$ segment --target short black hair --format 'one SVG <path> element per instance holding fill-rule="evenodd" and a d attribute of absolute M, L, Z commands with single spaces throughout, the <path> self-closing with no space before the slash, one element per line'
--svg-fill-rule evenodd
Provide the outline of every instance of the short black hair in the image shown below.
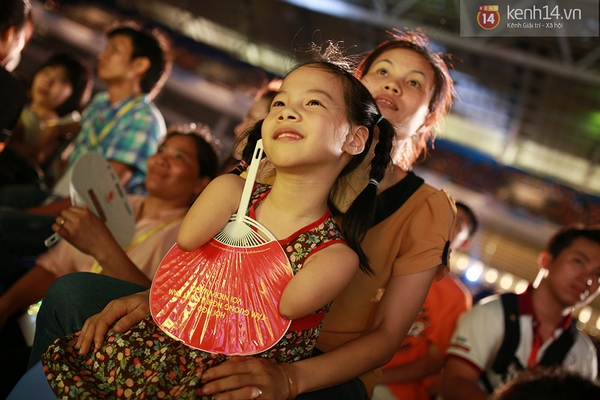
<path fill-rule="evenodd" d="M 0 8 L 3 12 L 0 12 L 0 34 L 5 33 L 9 28 L 13 27 L 19 30 L 23 28 L 29 18 L 31 10 L 31 5 L 29 0 L 0 0 Z"/>
<path fill-rule="evenodd" d="M 575 372 L 568 371 L 559 367 L 554 367 L 535 371 L 527 371 L 520 374 L 496 392 L 492 398 L 496 400 L 560 400 L 583 399 L 600 399 L 600 386 L 591 380 L 582 376 Z"/>
<path fill-rule="evenodd" d="M 40 71 L 46 67 L 53 66 L 61 66 L 65 68 L 67 78 L 72 88 L 71 96 L 54 111 L 60 116 L 65 115 L 75 110 L 80 111 L 85 107 L 91 96 L 92 86 L 91 71 L 87 63 L 78 57 L 67 53 L 56 53 L 40 66 L 34 74 L 34 76 Z"/>
<path fill-rule="evenodd" d="M 456 207 L 462 209 L 468 216 L 470 220 L 469 225 L 469 236 L 470 236 L 474 235 L 477 230 L 479 226 L 479 222 L 478 218 L 474 212 L 472 208 L 461 202 L 457 201 L 455 203 Z"/>
<path fill-rule="evenodd" d="M 593 226 L 574 225 L 565 227 L 556 232 L 549 241 L 545 250 L 555 258 L 564 250 L 570 246 L 577 238 L 584 238 L 600 245 L 600 226 L 597 225 Z"/>
<path fill-rule="evenodd" d="M 144 30 L 130 23 L 124 25 L 122 24 L 109 30 L 107 34 L 108 39 L 118 35 L 124 35 L 131 39 L 133 48 L 132 59 L 139 57 L 145 57 L 149 59 L 150 65 L 140 83 L 141 88 L 144 93 L 148 93 L 152 97 L 159 92 L 170 71 L 171 63 L 169 55 L 170 49 L 170 44 L 166 34 L 157 29 L 150 31 Z"/>

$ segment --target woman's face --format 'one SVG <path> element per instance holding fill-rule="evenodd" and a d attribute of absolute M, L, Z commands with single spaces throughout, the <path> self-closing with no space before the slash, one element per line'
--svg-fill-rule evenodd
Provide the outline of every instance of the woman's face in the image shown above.
<path fill-rule="evenodd" d="M 50 110 L 55 110 L 67 100 L 71 96 L 73 88 L 67 76 L 66 70 L 64 66 L 56 65 L 51 66 L 46 66 L 36 73 L 32 82 L 31 93 L 32 103 L 41 106 Z"/>
<path fill-rule="evenodd" d="M 429 105 L 435 86 L 435 77 L 433 69 L 427 60 L 421 55 L 413 50 L 402 48 L 394 48 L 383 53 L 375 59 L 369 69 L 363 76 L 362 81 L 374 97 L 383 116 L 395 126 L 400 140 L 413 136 L 422 125 L 431 123 L 427 119 L 429 112 Z"/>
<path fill-rule="evenodd" d="M 246 114 L 241 122 L 234 127 L 234 132 L 237 139 L 246 129 L 247 129 L 253 124 L 262 119 L 268 114 L 270 105 L 270 99 L 264 98 L 260 98 L 252 103 Z"/>
<path fill-rule="evenodd" d="M 252 125 L 263 118 L 268 114 L 270 105 L 270 99 L 266 98 L 261 98 L 255 101 L 254 101 L 241 122 L 235 126 L 234 131 L 236 139 L 238 139 L 242 133 Z M 244 140 L 235 147 L 233 154 L 236 159 L 241 159 L 243 150 L 248 140 Z"/>
<path fill-rule="evenodd" d="M 184 202 L 190 202 L 206 185 L 210 179 L 206 177 L 200 177 L 200 168 L 197 156 L 197 149 L 194 141 L 189 135 L 173 135 L 164 141 L 159 147 L 156 154 L 150 157 L 147 162 L 146 188 L 149 194 L 157 197 L 173 199 L 180 199 Z"/>

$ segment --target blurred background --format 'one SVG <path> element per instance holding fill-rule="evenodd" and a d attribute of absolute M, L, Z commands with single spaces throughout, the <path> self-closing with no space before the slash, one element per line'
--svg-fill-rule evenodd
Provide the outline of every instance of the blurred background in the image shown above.
<path fill-rule="evenodd" d="M 432 185 L 446 190 L 456 199 L 472 207 L 480 219 L 480 228 L 469 250 L 452 256 L 452 266 L 477 297 L 481 292 L 522 291 L 537 275 L 537 256 L 555 230 L 568 223 L 600 223 L 600 39 L 596 37 L 539 37 L 477 38 L 460 36 L 459 0 L 157 0 L 48 1 L 32 0 L 36 29 L 16 70 L 25 79 L 56 50 L 78 53 L 92 65 L 105 44 L 103 28 L 116 20 L 134 19 L 150 29 L 158 27 L 170 34 L 174 45 L 174 70 L 156 102 L 168 123 L 202 122 L 209 125 L 227 153 L 234 139 L 233 127 L 242 119 L 257 89 L 273 77 L 282 76 L 293 64 L 290 54 L 310 42 L 343 41 L 349 55 L 363 53 L 389 37 L 386 32 L 393 28 L 421 28 L 453 67 L 451 73 L 460 97 L 441 129 L 430 156 L 414 169 Z M 590 306 L 578 312 L 579 328 L 600 340 L 600 297 Z M 570 0 L 571 8 L 598 7 L 597 1 Z M 582 21 L 597 30 L 598 19 L 586 20 Z M 104 89 L 101 82 L 96 81 L 95 92 Z"/>

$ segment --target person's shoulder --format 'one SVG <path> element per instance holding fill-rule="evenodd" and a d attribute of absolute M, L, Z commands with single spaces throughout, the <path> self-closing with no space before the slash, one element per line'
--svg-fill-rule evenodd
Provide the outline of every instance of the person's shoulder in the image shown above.
<path fill-rule="evenodd" d="M 27 89 L 25 84 L 14 75 L 14 74 L 2 67 L 0 67 L 0 87 L 4 93 L 10 92 L 10 96 L 14 102 L 24 103 L 27 98 Z"/>
<path fill-rule="evenodd" d="M 445 190 L 436 188 L 426 183 L 423 183 L 416 193 L 417 193 L 421 196 L 426 197 L 429 202 L 438 203 L 445 206 L 454 203 L 451 197 Z"/>
<path fill-rule="evenodd" d="M 146 112 L 153 113 L 157 112 L 160 113 L 157 106 L 147 94 L 140 94 L 133 98 L 135 102 L 133 109 L 136 110 L 141 110 Z"/>
<path fill-rule="evenodd" d="M 21 89 L 26 92 L 26 87 L 24 83 L 20 80 L 11 72 L 0 66 L 0 82 L 2 83 L 2 87 L 6 85 L 8 87 Z"/>
<path fill-rule="evenodd" d="M 147 94 L 142 94 L 133 108 L 133 112 L 140 115 L 145 115 L 151 118 L 154 124 L 158 126 L 165 125 L 164 117 L 159 109 L 156 105 L 150 98 Z"/>
<path fill-rule="evenodd" d="M 588 352 L 596 357 L 597 350 L 596 347 L 588 335 L 578 330 L 577 329 L 575 338 L 577 344 L 584 349 L 584 352 Z"/>
<path fill-rule="evenodd" d="M 454 217 L 453 199 L 443 190 L 435 188 L 425 183 L 423 183 L 410 198 L 406 203 L 406 211 L 411 212 L 414 218 L 422 221 L 428 218 L 445 227 L 450 220 Z"/>
<path fill-rule="evenodd" d="M 110 107 L 109 97 L 107 92 L 97 92 L 88 103 L 84 109 L 82 113 L 82 117 L 91 112 L 95 112 L 98 110 L 106 109 Z"/>
<path fill-rule="evenodd" d="M 474 304 L 472 308 L 466 313 L 470 313 L 471 315 L 492 314 L 496 314 L 500 315 L 503 314 L 503 307 L 500 294 L 496 294 L 487 297 Z"/>
<path fill-rule="evenodd" d="M 243 187 L 245 183 L 245 179 L 239 176 L 239 175 L 227 173 L 228 174 L 223 174 L 218 176 L 212 180 L 209 184 L 209 186 L 214 187 L 218 186 L 221 187 L 232 188 L 239 187 Z"/>
<path fill-rule="evenodd" d="M 109 102 L 109 96 L 108 92 L 97 92 L 92 98 L 89 104 L 91 104 L 103 102 Z"/>

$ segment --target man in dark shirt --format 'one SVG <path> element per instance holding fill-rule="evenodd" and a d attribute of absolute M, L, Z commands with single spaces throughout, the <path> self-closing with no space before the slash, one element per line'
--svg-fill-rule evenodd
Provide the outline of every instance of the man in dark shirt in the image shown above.
<path fill-rule="evenodd" d="M 25 44 L 27 31 L 26 26 L 31 10 L 31 6 L 28 0 L 0 0 L 0 7 L 2 11 L 0 14 L 0 131 L 12 129 L 16 123 L 20 114 L 22 108 L 26 101 L 26 87 L 4 67 L 12 60 L 19 55 Z"/>

